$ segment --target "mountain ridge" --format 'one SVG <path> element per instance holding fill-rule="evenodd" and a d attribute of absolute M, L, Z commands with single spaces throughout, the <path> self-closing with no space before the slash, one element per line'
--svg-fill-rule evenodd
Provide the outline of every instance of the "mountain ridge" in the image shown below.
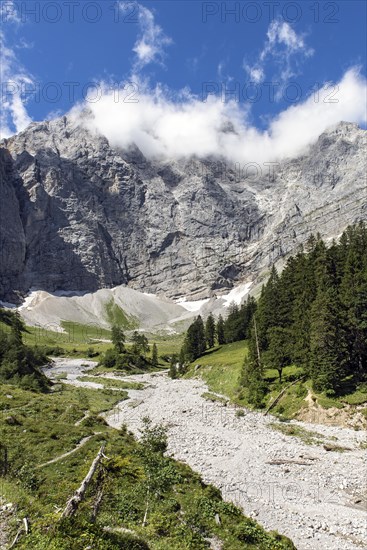
<path fill-rule="evenodd" d="M 287 256 L 296 251 L 312 233 L 319 233 L 326 239 L 337 237 L 347 226 L 367 217 L 367 185 L 365 175 L 366 131 L 351 123 L 343 122 L 323 133 L 304 155 L 268 166 L 254 177 L 250 172 L 251 166 L 228 166 L 223 159 L 148 160 L 136 147 L 125 152 L 111 147 L 105 137 L 91 132 L 66 116 L 50 122 L 32 123 L 24 132 L 2 141 L 0 153 L 1 197 L 1 233 L 2 259 L 0 269 L 0 299 L 19 303 L 31 288 L 54 292 L 60 290 L 79 290 L 91 292 L 120 285 L 172 298 L 202 299 L 225 292 L 242 282 L 263 279 L 273 263 L 282 264 Z"/>

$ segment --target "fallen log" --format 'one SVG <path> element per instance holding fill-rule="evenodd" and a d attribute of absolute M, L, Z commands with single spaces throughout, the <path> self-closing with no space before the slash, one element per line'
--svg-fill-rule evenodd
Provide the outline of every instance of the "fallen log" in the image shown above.
<path fill-rule="evenodd" d="M 273 401 L 269 406 L 264 413 L 264 416 L 266 416 L 273 406 L 275 406 L 287 390 L 293 385 L 305 378 L 305 376 L 303 376 L 298 379 L 294 381 L 283 389 L 280 393 Z"/>
<path fill-rule="evenodd" d="M 21 527 L 16 534 L 16 535 L 11 545 L 9 546 L 9 550 L 11 549 L 16 545 L 18 540 L 20 536 L 22 531 L 22 527 Z"/>
<path fill-rule="evenodd" d="M 103 494 L 103 489 L 99 489 L 94 504 L 92 513 L 91 520 L 93 523 L 95 522 L 101 505 L 104 493 Z"/>
<path fill-rule="evenodd" d="M 290 464 L 303 465 L 311 465 L 311 463 L 300 460 L 293 460 L 279 459 L 275 459 L 277 460 L 272 460 L 267 462 L 267 464 L 274 465 L 286 465 Z"/>
<path fill-rule="evenodd" d="M 87 489 L 94 475 L 103 456 L 105 445 L 102 445 L 88 472 L 86 476 L 83 480 L 80 486 L 74 494 L 68 501 L 64 510 L 61 517 L 64 518 L 73 516 L 76 512 L 80 503 L 83 499 Z"/>
<path fill-rule="evenodd" d="M 350 451 L 354 450 L 351 448 L 333 444 L 324 444 L 323 447 L 326 451 L 337 451 L 339 452 Z"/>

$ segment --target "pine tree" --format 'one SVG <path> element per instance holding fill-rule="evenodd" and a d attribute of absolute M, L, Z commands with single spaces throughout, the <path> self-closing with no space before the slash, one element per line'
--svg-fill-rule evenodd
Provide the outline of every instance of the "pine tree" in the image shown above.
<path fill-rule="evenodd" d="M 36 347 L 32 348 L 26 346 L 23 342 L 22 333 L 25 329 L 24 324 L 18 312 L 5 311 L 0 308 L 0 320 L 10 327 L 10 332 L 0 332 L 0 383 L 3 382 L 18 385 L 25 389 L 33 391 L 46 391 L 49 387 L 49 382 L 39 367 L 47 362 L 48 359 L 41 349 Z"/>
<path fill-rule="evenodd" d="M 269 344 L 268 349 L 265 353 L 264 361 L 266 362 L 266 367 L 277 370 L 279 375 L 279 382 L 282 383 L 282 374 L 283 368 L 291 363 L 290 357 L 291 353 L 291 345 L 290 330 L 282 327 L 272 327 L 268 332 Z"/>
<path fill-rule="evenodd" d="M 349 355 L 348 366 L 348 373 L 352 375 L 356 383 L 367 379 L 367 227 L 362 223 L 354 228 L 348 228 L 344 235 L 343 275 L 340 285 L 340 294 L 342 303 L 345 309 L 347 341 Z"/>
<path fill-rule="evenodd" d="M 134 331 L 132 338 L 133 345 L 132 348 L 132 353 L 135 355 L 144 355 L 144 357 L 149 350 L 149 343 L 147 337 L 143 334 L 139 333 L 138 331 Z"/>
<path fill-rule="evenodd" d="M 299 253 L 296 257 L 296 262 L 294 266 L 294 283 L 292 311 L 292 349 L 291 353 L 292 357 L 292 361 L 302 367 L 307 371 L 309 367 L 310 347 L 310 313 L 311 307 L 316 295 L 316 285 L 314 273 L 314 268 L 311 259 L 303 253 Z"/>
<path fill-rule="evenodd" d="M 300 250 L 297 255 L 289 260 L 280 276 L 273 267 L 267 284 L 263 288 L 257 305 L 256 322 L 249 323 L 245 320 L 249 318 L 249 303 L 229 314 L 226 336 L 234 340 L 246 326 L 253 326 L 249 338 L 250 351 L 243 370 L 242 382 L 249 388 L 250 400 L 260 402 L 263 382 L 261 372 L 263 366 L 277 368 L 281 380 L 282 370 L 288 363 L 303 367 L 317 391 L 338 392 L 350 390 L 352 386 L 367 380 L 367 227 L 362 221 L 356 226 L 347 228 L 338 243 L 334 242 L 327 248 L 319 235 L 310 237 L 304 251 Z"/>
<path fill-rule="evenodd" d="M 200 357 L 204 352 L 205 352 L 206 348 L 205 327 L 201 316 L 199 315 L 196 320 L 197 335 L 198 345 L 198 351 Z"/>
<path fill-rule="evenodd" d="M 186 334 L 183 348 L 184 350 L 184 355 L 188 362 L 192 362 L 203 354 L 206 349 L 206 342 L 204 324 L 202 319 L 200 315 L 197 318 L 189 327 Z"/>
<path fill-rule="evenodd" d="M 253 319 L 257 309 L 257 303 L 254 297 L 249 296 L 246 303 L 242 306 L 241 311 L 243 313 L 242 317 L 243 327 L 243 335 L 244 339 L 249 338 L 251 330 Z"/>
<path fill-rule="evenodd" d="M 116 351 L 116 352 L 120 354 L 124 352 L 125 348 L 124 344 L 125 340 L 125 336 L 122 330 L 119 326 L 115 325 L 113 325 L 111 331 L 111 339 Z"/>
<path fill-rule="evenodd" d="M 206 344 L 208 348 L 210 348 L 214 347 L 215 339 L 215 331 L 216 333 L 215 321 L 213 315 L 210 313 L 206 321 L 205 328 L 205 332 Z"/>
<path fill-rule="evenodd" d="M 224 325 L 224 321 L 222 315 L 219 315 L 216 328 L 216 332 L 217 336 L 218 344 L 221 345 L 225 344 Z"/>
<path fill-rule="evenodd" d="M 248 354 L 245 358 L 242 370 L 241 384 L 247 388 L 248 392 L 248 402 L 257 407 L 262 407 L 263 401 L 266 391 L 266 386 L 263 379 L 263 368 L 259 351 L 256 326 L 256 322 L 254 319 L 254 324 L 250 333 Z"/>
<path fill-rule="evenodd" d="M 260 298 L 257 310 L 258 336 L 260 344 L 260 349 L 265 351 L 268 347 L 268 330 L 273 327 L 277 326 L 281 326 L 280 307 L 280 286 L 278 273 L 275 267 L 273 266 L 267 284 L 263 287 Z"/>
<path fill-rule="evenodd" d="M 316 297 L 311 307 L 310 350 L 310 373 L 316 390 L 333 392 L 340 389 L 341 381 L 346 372 L 347 358 L 347 349 L 343 318 L 343 309 L 339 298 L 335 280 L 334 265 L 332 259 L 328 254 L 325 248 L 321 248 L 317 259 L 316 266 L 317 292 Z"/>

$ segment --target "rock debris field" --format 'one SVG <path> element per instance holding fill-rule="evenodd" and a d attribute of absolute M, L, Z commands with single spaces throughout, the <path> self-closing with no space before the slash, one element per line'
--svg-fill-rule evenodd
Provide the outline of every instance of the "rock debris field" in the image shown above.
<path fill-rule="evenodd" d="M 201 395 L 208 390 L 206 384 L 199 379 L 171 380 L 165 373 L 129 376 L 124 379 L 146 383 L 144 390 L 128 390 L 130 399 L 121 402 L 104 416 L 110 425 L 117 428 L 124 424 L 139 437 L 142 418 L 149 416 L 154 423 L 162 423 L 168 427 L 168 453 L 176 459 L 185 462 L 202 475 L 203 480 L 220 488 L 224 499 L 232 501 L 243 509 L 245 514 L 255 519 L 268 530 L 276 530 L 292 538 L 298 550 L 355 550 L 367 547 L 366 483 L 367 479 L 367 453 L 365 447 L 366 433 L 345 428 L 292 421 L 286 424 L 278 422 L 274 417 L 244 409 L 244 416 L 237 416 L 236 407 L 206 400 Z M 296 426 L 319 434 L 318 444 L 307 444 L 298 437 L 282 434 L 274 428 L 274 424 Z M 81 374 L 80 361 L 59 359 L 55 365 L 56 372 L 61 369 L 68 372 L 68 382 L 72 383 L 76 373 Z M 327 444 L 341 448 L 342 452 L 323 448 Z"/>

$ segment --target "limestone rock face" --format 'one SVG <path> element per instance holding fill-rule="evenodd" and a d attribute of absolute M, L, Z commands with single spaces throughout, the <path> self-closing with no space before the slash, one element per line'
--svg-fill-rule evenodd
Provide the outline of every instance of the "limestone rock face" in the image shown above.
<path fill-rule="evenodd" d="M 218 160 L 183 159 L 179 160 L 148 161 L 137 148 L 125 152 L 112 147 L 104 137 L 94 134 L 66 116 L 49 122 L 33 123 L 23 132 L 2 142 L 0 152 L 0 246 L 0 299 L 14 301 L 31 288 L 47 290 L 94 290 L 125 284 L 135 289 L 176 298 L 183 296 L 202 298 L 231 287 L 240 281 L 265 275 L 272 263 L 281 262 L 312 234 L 318 232 L 325 238 L 337 237 L 348 224 L 367 218 L 366 149 L 366 132 L 353 124 L 343 123 L 321 135 L 304 156 L 277 164 L 254 177 L 247 170 L 235 169 Z"/>

